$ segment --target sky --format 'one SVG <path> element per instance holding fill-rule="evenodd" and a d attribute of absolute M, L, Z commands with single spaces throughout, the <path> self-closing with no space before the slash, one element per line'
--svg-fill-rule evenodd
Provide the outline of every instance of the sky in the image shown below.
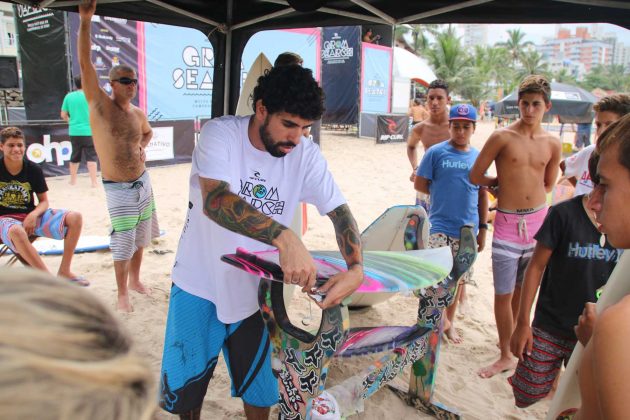
<path fill-rule="evenodd" d="M 630 46 L 630 30 L 614 25 L 605 23 L 591 24 L 588 23 L 584 24 L 492 24 L 488 25 L 488 42 L 490 46 L 498 42 L 502 42 L 507 40 L 507 30 L 519 28 L 526 34 L 525 40 L 533 42 L 535 44 L 541 44 L 545 38 L 554 38 L 558 28 L 561 27 L 570 29 L 572 34 L 575 33 L 575 28 L 582 26 L 588 27 L 590 34 L 596 30 L 602 34 L 613 33 L 617 36 L 618 41 L 623 43 L 627 46 Z M 458 33 L 463 36 L 463 30 L 458 27 Z"/>

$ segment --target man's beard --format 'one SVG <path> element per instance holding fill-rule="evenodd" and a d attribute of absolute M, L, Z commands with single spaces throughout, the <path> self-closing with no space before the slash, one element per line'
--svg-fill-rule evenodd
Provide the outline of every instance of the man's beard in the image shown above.
<path fill-rule="evenodd" d="M 268 130 L 268 122 L 269 116 L 265 120 L 264 124 L 260 127 L 259 132 L 262 141 L 267 151 L 273 156 L 279 158 L 284 157 L 287 153 L 280 150 L 280 147 L 295 147 L 295 144 L 289 141 L 274 143 L 273 139 L 270 134 Z"/>

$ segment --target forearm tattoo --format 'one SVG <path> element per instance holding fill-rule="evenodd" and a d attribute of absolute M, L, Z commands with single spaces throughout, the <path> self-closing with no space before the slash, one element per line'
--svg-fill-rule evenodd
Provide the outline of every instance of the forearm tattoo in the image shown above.
<path fill-rule="evenodd" d="M 348 207 L 345 203 L 327 214 L 332 221 L 336 233 L 336 237 L 339 248 L 349 268 L 354 265 L 362 265 L 363 261 L 361 239 L 356 222 Z"/>
<path fill-rule="evenodd" d="M 286 227 L 261 213 L 237 195 L 230 191 L 228 183 L 224 182 L 220 182 L 218 186 L 207 193 L 204 205 L 204 209 L 208 217 L 216 223 L 229 230 L 271 245 L 273 240 L 277 238 Z"/>

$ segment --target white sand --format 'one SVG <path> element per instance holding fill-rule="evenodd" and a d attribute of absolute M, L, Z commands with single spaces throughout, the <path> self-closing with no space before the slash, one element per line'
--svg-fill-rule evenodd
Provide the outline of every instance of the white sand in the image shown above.
<path fill-rule="evenodd" d="M 493 292 L 490 255 L 491 233 L 485 250 L 480 254 L 475 267 L 475 279 L 479 287 L 468 287 L 469 310 L 464 319 L 458 318 L 455 326 L 461 330 L 465 341 L 459 345 L 442 346 L 435 396 L 436 400 L 460 411 L 466 419 L 505 419 L 542 418 L 548 407 L 548 402 L 542 402 L 527 410 L 515 409 L 507 372 L 490 379 L 481 379 L 476 374 L 477 369 L 490 363 L 498 356 L 497 337 L 493 313 Z M 136 312 L 120 316 L 123 323 L 135 338 L 138 350 L 154 365 L 156 380 L 159 375 L 170 280 L 170 273 L 187 206 L 189 164 L 150 169 L 161 228 L 168 232 L 148 248 L 143 261 L 142 278 L 154 291 L 152 298 L 136 294 L 131 297 Z M 372 139 L 359 139 L 351 135 L 327 131 L 323 133 L 322 150 L 329 163 L 329 167 L 345 195 L 361 231 L 389 206 L 413 203 L 415 194 L 409 178 L 410 166 L 407 160 L 405 143 L 378 145 Z M 102 186 L 92 190 L 86 175 L 81 175 L 77 186 L 69 186 L 68 177 L 48 178 L 50 206 L 78 210 L 83 214 L 85 235 L 108 235 L 109 223 Z M 88 288 L 114 309 L 116 289 L 112 261 L 109 251 L 76 255 L 73 270 L 89 278 L 93 284 Z M 417 300 L 412 297 L 396 296 L 388 301 L 351 318 L 353 325 L 411 325 L 416 319 Z M 204 404 L 203 419 L 242 418 L 240 400 L 229 397 L 230 383 L 224 364 L 220 361 Z M 432 418 L 408 407 L 387 389 L 383 389 L 365 403 L 365 412 L 354 418 L 371 419 Z M 309 206 L 308 227 L 304 240 L 309 249 L 337 249 L 333 229 L 328 217 L 320 217 L 315 208 Z M 371 359 L 363 357 L 359 359 L 344 359 L 333 361 L 328 384 L 332 385 L 360 370 Z M 292 317 L 297 325 L 308 312 L 307 299 L 296 295 L 292 307 Z M 493 128 L 490 123 L 480 123 L 472 143 L 480 149 Z M 54 271 L 58 266 L 60 257 L 45 257 L 46 262 Z M 155 418 L 170 419 L 175 417 L 159 412 Z M 150 251 L 172 251 L 161 256 Z M 404 384 L 409 379 L 405 376 L 399 383 Z"/>

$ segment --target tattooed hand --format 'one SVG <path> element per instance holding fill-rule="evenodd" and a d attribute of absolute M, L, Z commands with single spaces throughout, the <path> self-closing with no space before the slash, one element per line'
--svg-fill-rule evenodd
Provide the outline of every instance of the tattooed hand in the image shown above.
<path fill-rule="evenodd" d="M 338 305 L 347 297 L 351 295 L 362 283 L 364 278 L 363 267 L 357 264 L 350 267 L 347 272 L 339 274 L 329 279 L 323 286 L 318 289 L 319 292 L 326 293 L 326 297 L 322 303 L 316 303 L 323 309 Z"/>
<path fill-rule="evenodd" d="M 280 265 L 283 272 L 284 282 L 287 284 L 299 285 L 303 292 L 310 292 L 315 285 L 316 275 L 316 266 L 312 257 L 299 238 L 291 230 L 286 229 L 271 243 L 278 248 L 280 257 Z"/>

